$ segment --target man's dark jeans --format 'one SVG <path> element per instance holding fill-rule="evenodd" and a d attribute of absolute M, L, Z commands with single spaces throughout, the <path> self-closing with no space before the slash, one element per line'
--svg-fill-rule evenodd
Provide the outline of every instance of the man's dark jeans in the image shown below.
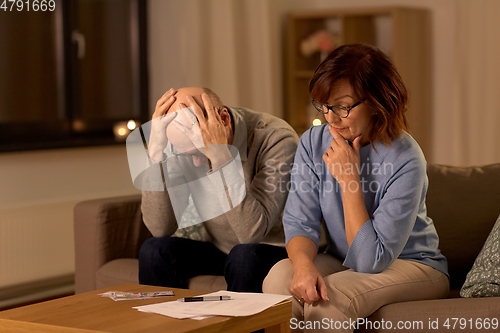
<path fill-rule="evenodd" d="M 143 284 L 187 289 L 187 282 L 190 278 L 200 275 L 224 275 L 230 291 L 247 292 L 262 292 L 262 284 L 264 279 L 273 265 L 282 259 L 287 258 L 286 248 L 263 244 L 244 244 L 236 245 L 227 255 L 218 249 L 211 243 L 167 236 L 167 237 L 154 237 L 147 239 L 140 250 L 139 259 L 139 283 Z"/>

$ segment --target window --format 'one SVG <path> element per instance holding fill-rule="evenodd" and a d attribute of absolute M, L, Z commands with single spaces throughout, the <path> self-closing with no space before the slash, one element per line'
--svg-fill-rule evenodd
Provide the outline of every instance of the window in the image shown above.
<path fill-rule="evenodd" d="M 146 0 L 86 0 L 64 1 L 58 0 L 54 11 L 0 11 L 0 151 L 6 151 L 111 144 L 118 142 L 113 133 L 113 126 L 120 122 L 132 120 L 144 123 L 148 120 L 147 77 Z"/>

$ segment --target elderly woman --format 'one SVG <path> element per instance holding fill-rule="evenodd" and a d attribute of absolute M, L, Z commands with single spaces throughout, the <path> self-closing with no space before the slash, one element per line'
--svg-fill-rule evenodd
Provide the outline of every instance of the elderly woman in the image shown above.
<path fill-rule="evenodd" d="M 301 136 L 292 171 L 291 186 L 283 218 L 289 259 L 282 260 L 271 269 L 264 283 L 264 292 L 294 295 L 292 329 L 318 332 L 335 328 L 352 333 L 356 319 L 367 317 L 383 305 L 405 301 L 446 297 L 449 290 L 446 260 L 438 248 L 439 240 L 433 223 L 426 213 L 425 199 L 428 183 L 425 158 L 416 141 L 410 136 L 405 115 L 408 98 L 406 89 L 399 74 L 387 56 L 377 48 L 362 43 L 338 47 L 320 64 L 310 82 L 309 88 L 313 106 L 326 117 L 327 124 L 311 128 Z M 325 224 L 328 244 L 325 253 L 318 254 L 322 220 Z"/>

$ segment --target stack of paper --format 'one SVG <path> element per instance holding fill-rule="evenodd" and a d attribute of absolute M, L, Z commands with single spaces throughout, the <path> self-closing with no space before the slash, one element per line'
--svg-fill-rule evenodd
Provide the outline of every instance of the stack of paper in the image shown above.
<path fill-rule="evenodd" d="M 203 319 L 213 315 L 228 316 L 249 316 L 260 312 L 274 305 L 290 298 L 292 296 L 256 293 L 246 293 L 222 291 L 199 296 L 218 296 L 229 295 L 232 300 L 218 301 L 184 302 L 174 301 L 135 307 L 133 308 L 140 311 L 160 314 L 181 319 L 189 318 L 196 319 Z"/>

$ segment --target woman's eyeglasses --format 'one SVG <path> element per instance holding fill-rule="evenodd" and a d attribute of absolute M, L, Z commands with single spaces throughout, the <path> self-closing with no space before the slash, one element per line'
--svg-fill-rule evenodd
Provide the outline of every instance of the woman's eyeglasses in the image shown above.
<path fill-rule="evenodd" d="M 343 106 L 332 106 L 325 104 L 323 104 L 313 99 L 311 101 L 312 105 L 316 108 L 318 112 L 320 112 L 324 114 L 328 114 L 329 111 L 331 111 L 339 117 L 342 118 L 347 118 L 351 110 L 366 100 L 366 98 L 364 99 L 359 101 L 351 106 L 347 107 Z"/>

